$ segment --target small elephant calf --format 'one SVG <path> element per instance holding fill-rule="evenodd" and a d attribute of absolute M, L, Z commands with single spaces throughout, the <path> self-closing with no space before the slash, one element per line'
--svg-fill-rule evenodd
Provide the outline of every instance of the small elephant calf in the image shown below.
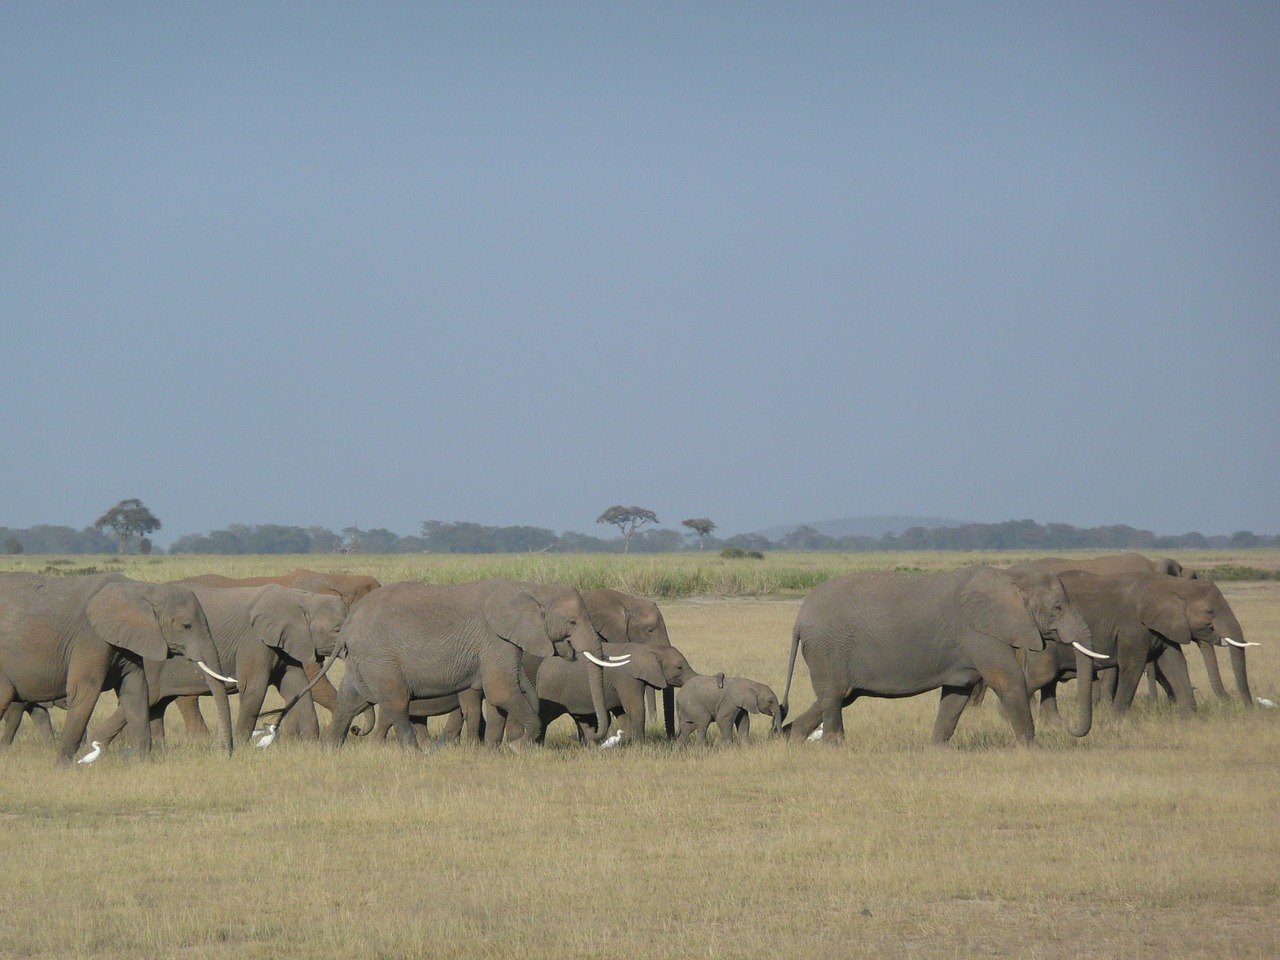
<path fill-rule="evenodd" d="M 676 695 L 676 709 L 679 725 L 678 737 L 687 744 L 696 732 L 700 742 L 707 742 L 707 730 L 713 719 L 717 723 L 724 743 L 732 742 L 735 728 L 740 742 L 746 742 L 750 728 L 750 713 L 766 714 L 772 718 L 772 731 L 780 731 L 782 717 L 778 699 L 770 686 L 740 677 L 727 677 L 722 673 L 717 675 L 699 676 L 689 679 Z"/>

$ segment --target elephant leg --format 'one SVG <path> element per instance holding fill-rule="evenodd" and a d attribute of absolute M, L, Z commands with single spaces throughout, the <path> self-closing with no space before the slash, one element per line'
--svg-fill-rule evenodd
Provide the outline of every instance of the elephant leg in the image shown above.
<path fill-rule="evenodd" d="M 89 721 L 102 690 L 106 672 L 106 663 L 95 662 L 83 666 L 76 663 L 73 654 L 73 669 L 69 670 L 67 686 L 67 715 L 59 745 L 59 758 L 68 762 L 73 760 L 82 743 Z M 145 732 L 146 743 L 149 748 L 150 736 L 148 728 Z"/>
<path fill-rule="evenodd" d="M 1114 708 L 1117 714 L 1125 714 L 1131 706 L 1143 673 L 1145 669 L 1145 660 L 1139 660 L 1134 657 L 1129 657 L 1121 661 L 1118 671 L 1118 676 L 1114 701 Z"/>
<path fill-rule="evenodd" d="M 56 742 L 56 738 L 51 721 L 50 709 L 41 704 L 31 704 L 27 710 L 28 714 L 40 733 L 50 742 Z"/>
<path fill-rule="evenodd" d="M 515 751 L 539 741 L 542 731 L 542 724 L 539 716 L 538 701 L 531 682 L 525 675 L 518 658 L 518 651 L 513 648 L 514 653 L 508 654 L 504 651 L 502 657 L 482 658 L 481 674 L 482 690 L 485 700 L 503 711 L 509 717 L 519 721 L 522 729 L 521 736 L 515 740 L 508 739 L 508 745 Z M 486 743 L 496 743 L 493 729 L 486 729 Z M 486 707 L 486 722 L 490 723 L 493 715 Z"/>
<path fill-rule="evenodd" d="M 446 716 L 441 738 L 441 742 L 448 743 L 460 739 L 465 725 L 468 732 L 468 739 L 480 739 L 478 736 L 473 738 L 471 735 L 473 727 L 478 728 L 479 724 L 474 724 L 464 718 L 464 713 L 460 709 L 451 712 Z"/>
<path fill-rule="evenodd" d="M 510 723 L 510 731 L 512 739 L 517 740 L 524 736 L 523 724 L 517 719 L 510 718 L 507 711 L 494 702 L 486 699 L 482 707 L 485 720 L 485 729 L 484 744 L 493 747 L 500 746 L 507 733 L 508 723 Z"/>
<path fill-rule="evenodd" d="M 1039 716 L 1042 723 L 1053 722 L 1060 722 L 1061 718 L 1057 703 L 1057 679 L 1045 684 L 1040 690 Z"/>
<path fill-rule="evenodd" d="M 391 728 L 391 721 L 385 711 L 381 711 L 377 713 L 377 722 L 371 734 L 371 742 L 384 743 Z"/>
<path fill-rule="evenodd" d="M 13 700 L 4 710 L 4 726 L 3 733 L 0 737 L 0 746 L 7 746 L 11 745 L 21 724 L 24 715 L 27 711 L 28 705 Z"/>
<path fill-rule="evenodd" d="M 379 703 L 379 712 L 386 716 L 395 732 L 398 743 L 404 750 L 417 752 L 421 747 L 408 712 L 409 698 L 407 694 L 402 699 L 398 698 L 393 701 L 383 701 Z"/>
<path fill-rule="evenodd" d="M 152 737 L 148 686 L 144 670 L 140 667 L 134 671 L 125 670 L 118 691 L 118 699 L 125 716 L 126 725 L 135 751 L 142 755 L 148 754 L 152 745 Z"/>
<path fill-rule="evenodd" d="M 942 686 L 939 705 L 931 737 L 931 743 L 938 745 L 946 744 L 952 736 L 962 713 L 968 704 L 972 694 L 972 688 L 954 686 Z M 826 730 L 824 726 L 823 740 L 826 740 Z"/>
<path fill-rule="evenodd" d="M 974 655 L 974 664 L 988 686 L 996 693 L 1019 744 L 1030 745 L 1034 740 L 1034 721 L 1031 713 L 1024 670 L 1019 666 L 1013 648 L 1002 645 L 994 651 L 983 649 Z"/>
<path fill-rule="evenodd" d="M 188 737 L 195 737 L 208 738 L 209 730 L 200 709 L 198 696 L 183 696 L 176 699 L 177 706 L 183 719 L 185 732 Z"/>
<path fill-rule="evenodd" d="M 823 700 L 817 700 L 803 713 L 795 718 L 787 727 L 792 742 L 804 742 L 823 721 Z"/>
<path fill-rule="evenodd" d="M 235 742 L 248 743 L 259 719 L 267 690 L 267 677 L 263 675 L 249 678 L 237 677 L 237 684 L 240 691 L 240 701 L 235 724 Z"/>
<path fill-rule="evenodd" d="M 740 743 L 744 744 L 748 741 L 750 732 L 750 714 L 747 710 L 742 710 L 735 726 L 737 736 Z"/>
<path fill-rule="evenodd" d="M 310 692 L 304 692 L 309 681 L 303 671 L 295 667 L 286 668 L 277 688 L 287 704 L 297 695 L 302 694 L 287 716 L 295 718 L 297 736 L 302 739 L 315 740 L 319 738 L 319 729 L 317 715 Z"/>
<path fill-rule="evenodd" d="M 1095 668 L 1096 678 L 1093 687 L 1093 698 L 1095 704 L 1102 702 L 1105 698 L 1106 702 L 1114 702 L 1116 694 L 1119 671 L 1117 667 L 1108 666 L 1100 668 Z"/>
<path fill-rule="evenodd" d="M 676 735 L 675 694 L 674 688 L 668 687 L 662 690 L 663 716 L 664 729 L 667 739 L 673 739 Z"/>
<path fill-rule="evenodd" d="M 1148 697 L 1154 700 L 1158 698 L 1159 688 L 1161 686 L 1154 660 L 1146 665 L 1145 674 Z"/>
<path fill-rule="evenodd" d="M 1169 682 L 1173 698 L 1183 714 L 1192 714 L 1196 712 L 1196 703 L 1184 653 L 1180 647 L 1170 644 L 1160 654 L 1157 661 L 1160 672 Z"/>
<path fill-rule="evenodd" d="M 326 743 L 333 747 L 341 746 L 348 736 L 352 722 L 357 714 L 365 710 L 370 704 L 357 689 L 350 675 L 342 680 L 331 723 L 325 734 Z M 379 722 L 385 717 L 380 712 Z"/>
<path fill-rule="evenodd" d="M 644 693 L 644 715 L 646 719 L 658 716 L 657 705 L 657 691 L 651 687 L 646 687 Z"/>
<path fill-rule="evenodd" d="M 837 746 L 843 743 L 845 736 L 843 721 L 843 711 L 844 707 L 853 703 L 857 695 L 850 692 L 842 696 L 825 697 L 820 700 L 822 707 L 823 743 L 830 746 Z"/>
<path fill-rule="evenodd" d="M 429 742 L 429 725 L 427 717 L 417 716 L 411 715 L 411 722 L 420 741 Z"/>
<path fill-rule="evenodd" d="M 481 742 L 486 733 L 486 724 L 483 708 L 483 697 L 480 689 L 468 689 L 459 693 L 460 714 L 451 716 L 445 727 L 445 735 L 454 739 L 458 737 L 461 726 L 455 727 L 464 723 L 468 739 L 475 743 Z"/>
<path fill-rule="evenodd" d="M 99 741 L 106 746 L 111 744 L 121 732 L 125 730 L 127 720 L 124 706 L 120 706 L 92 732 L 89 739 Z"/>

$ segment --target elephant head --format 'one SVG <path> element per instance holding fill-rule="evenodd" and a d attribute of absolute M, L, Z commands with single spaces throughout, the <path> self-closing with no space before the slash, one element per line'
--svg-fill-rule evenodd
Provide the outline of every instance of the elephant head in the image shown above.
<path fill-rule="evenodd" d="M 526 654 L 541 657 L 559 656 L 571 661 L 579 654 L 589 661 L 588 677 L 597 723 L 593 737 L 598 740 L 608 732 L 609 720 L 604 691 L 603 668 L 626 664 L 626 660 L 613 661 L 605 657 L 600 637 L 593 625 L 581 595 L 573 587 L 505 581 L 499 581 L 484 603 L 484 616 L 493 634 L 518 647 Z"/>
<path fill-rule="evenodd" d="M 604 641 L 615 643 L 631 643 L 662 646 L 671 646 L 667 628 L 658 605 L 653 600 L 628 594 L 618 590 L 605 588 L 583 592 L 582 597 L 593 625 Z"/>
<path fill-rule="evenodd" d="M 257 636 L 268 646 L 283 652 L 291 659 L 305 665 L 315 662 L 317 658 L 329 656 L 334 650 L 339 632 L 347 614 L 347 606 L 338 596 L 312 593 L 303 590 L 272 585 L 264 588 L 250 610 L 250 623 Z"/>
<path fill-rule="evenodd" d="M 753 681 L 744 681 L 745 688 L 741 705 L 750 712 L 759 713 L 771 717 L 771 731 L 776 734 L 781 732 L 783 715 L 779 701 L 775 693 L 768 685 Z"/>
<path fill-rule="evenodd" d="M 204 611 L 191 588 L 176 584 L 154 584 L 121 578 L 107 583 L 92 596 L 85 608 L 90 627 L 108 644 L 148 659 L 164 660 L 174 654 L 183 655 L 202 669 L 214 700 L 218 718 L 218 736 L 223 749 L 230 753 L 233 747 L 229 701 L 225 683 L 234 681 L 221 675 L 222 667 Z"/>
<path fill-rule="evenodd" d="M 290 579 L 286 585 L 310 592 L 340 597 L 347 608 L 354 606 L 357 601 L 382 585 L 376 578 L 370 576 L 338 573 L 324 573 L 299 568 L 289 575 Z"/>
<path fill-rule="evenodd" d="M 1069 596 L 1058 574 L 1034 570 L 989 571 L 992 576 L 975 578 L 961 600 L 976 629 L 993 636 L 1004 637 L 1014 646 L 1031 652 L 1043 650 L 1045 642 L 1055 642 L 1075 648 L 1079 686 L 1078 720 L 1067 724 L 1072 736 L 1087 736 L 1092 724 L 1092 698 L 1093 660 L 1107 658 L 1092 649 L 1092 636 L 1084 617 Z M 1007 577 L 1009 586 L 995 582 Z"/>

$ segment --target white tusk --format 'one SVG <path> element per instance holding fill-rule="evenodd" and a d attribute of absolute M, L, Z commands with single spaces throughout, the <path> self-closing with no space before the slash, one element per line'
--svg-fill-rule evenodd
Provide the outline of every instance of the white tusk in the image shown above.
<path fill-rule="evenodd" d="M 1096 652 L 1088 649 L 1078 642 L 1072 642 L 1072 646 L 1086 655 L 1099 660 L 1103 660 L 1110 659 L 1109 655 Z"/>
<path fill-rule="evenodd" d="M 196 661 L 196 665 L 208 675 L 227 684 L 237 684 L 237 680 L 223 676 L 213 671 L 202 661 Z"/>
<path fill-rule="evenodd" d="M 584 651 L 583 656 L 592 663 L 602 667 L 619 667 L 629 663 L 630 659 L 629 655 L 613 660 L 601 660 L 589 652 Z"/>
<path fill-rule="evenodd" d="M 1244 642 L 1224 637 L 1224 642 L 1238 648 L 1245 648 L 1253 646 L 1260 646 L 1261 644 L 1254 642 Z"/>

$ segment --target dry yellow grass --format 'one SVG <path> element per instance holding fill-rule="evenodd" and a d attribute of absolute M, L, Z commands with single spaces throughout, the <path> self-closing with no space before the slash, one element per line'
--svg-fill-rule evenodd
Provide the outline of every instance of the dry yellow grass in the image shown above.
<path fill-rule="evenodd" d="M 548 748 L 521 756 L 464 747 L 415 756 L 358 742 L 333 753 L 309 743 L 240 750 L 229 761 L 175 729 L 167 748 L 145 763 L 113 753 L 89 768 L 60 767 L 29 728 L 0 760 L 6 775 L 0 798 L 0 852 L 11 879 L 0 890 L 0 956 L 149 958 L 422 957 L 850 957 L 1275 957 L 1279 882 L 1280 713 L 1205 700 L 1202 719 L 1187 723 L 1160 706 L 1142 702 L 1123 726 L 1101 709 L 1091 737 L 1077 742 L 1060 729 L 1041 729 L 1036 749 L 1019 750 L 993 702 L 965 714 L 950 749 L 927 747 L 936 697 L 857 703 L 846 714 L 848 742 L 841 748 L 771 742 L 760 723 L 747 748 L 674 750 L 659 741 L 610 753 L 579 750 L 557 726 Z M 732 599 L 664 602 L 672 637 L 701 671 L 744 674 L 782 688 L 796 600 Z M 1280 583 L 1224 584 L 1249 637 L 1266 645 L 1250 653 L 1254 692 L 1280 702 Z M 811 702 L 803 666 L 792 691 L 793 710 Z"/>

